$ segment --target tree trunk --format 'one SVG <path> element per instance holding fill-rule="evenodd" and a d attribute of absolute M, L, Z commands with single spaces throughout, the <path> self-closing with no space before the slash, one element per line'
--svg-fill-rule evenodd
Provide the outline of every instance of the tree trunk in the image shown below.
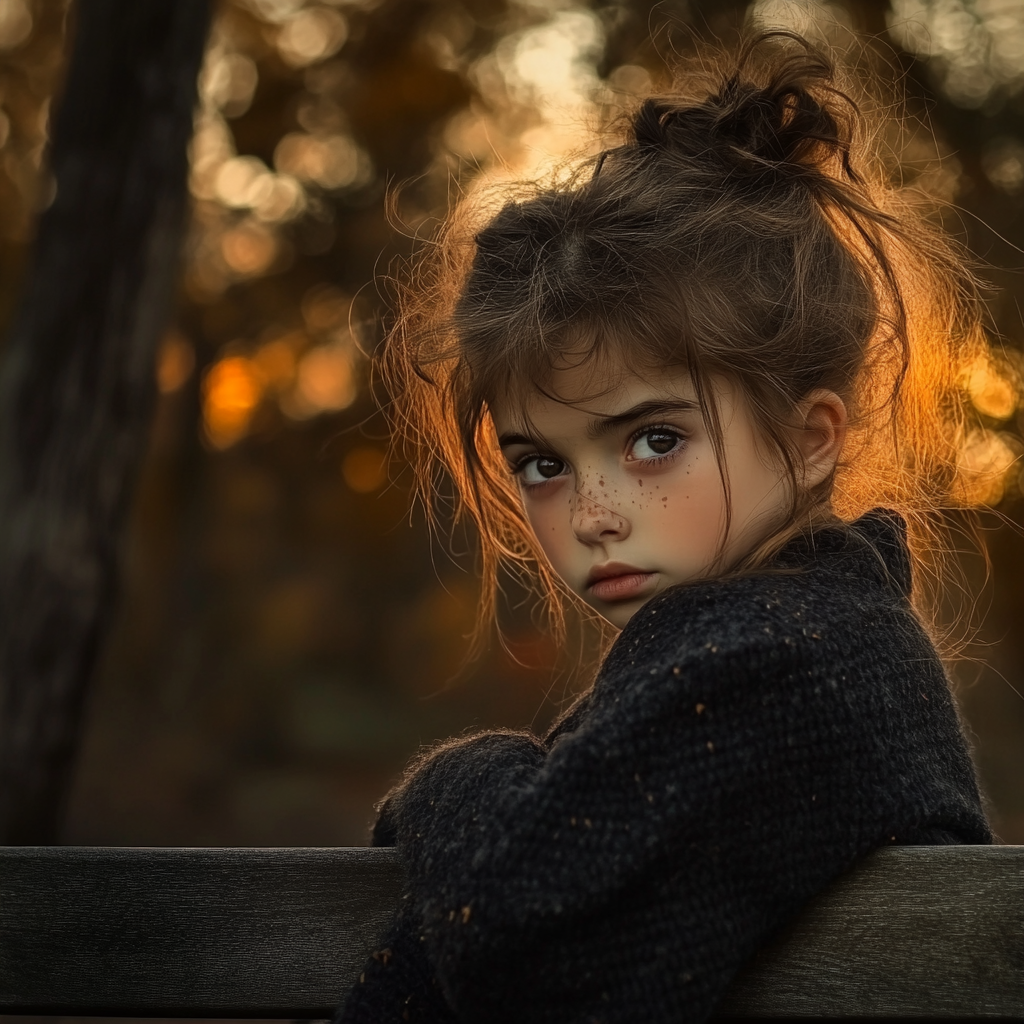
<path fill-rule="evenodd" d="M 77 749 L 83 703 L 112 611 L 119 575 L 119 548 L 137 472 L 145 447 L 154 395 L 154 358 L 173 294 L 186 203 L 187 143 L 191 134 L 196 85 L 209 17 L 209 0 L 81 0 L 74 11 L 77 27 L 64 96 L 54 124 L 50 164 L 57 183 L 56 199 L 41 218 L 26 289 L 9 338 L 0 383 L 0 841 L 12 845 L 55 843 Z"/>

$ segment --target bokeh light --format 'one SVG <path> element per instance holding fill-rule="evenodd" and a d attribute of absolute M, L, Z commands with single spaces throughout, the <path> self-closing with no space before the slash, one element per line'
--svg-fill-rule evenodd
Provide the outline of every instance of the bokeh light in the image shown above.
<path fill-rule="evenodd" d="M 364 184 L 372 177 L 372 166 L 368 157 L 349 137 L 339 134 L 317 136 L 304 133 L 290 133 L 282 138 L 274 152 L 274 164 L 278 171 L 292 176 L 297 179 L 317 184 L 329 190 Z"/>
<path fill-rule="evenodd" d="M 586 111 L 599 86 L 595 65 L 604 41 L 600 21 L 589 9 L 571 9 L 554 11 L 549 20 L 503 38 L 494 52 L 494 58 L 508 96 L 516 103 L 537 108 L 545 115 L 556 116 L 561 112 Z"/>
<path fill-rule="evenodd" d="M 157 382 L 159 391 L 164 394 L 170 394 L 176 392 L 187 382 L 195 367 L 195 351 L 192 343 L 179 332 L 172 330 L 165 335 L 157 358 Z"/>
<path fill-rule="evenodd" d="M 266 390 L 278 394 L 287 391 L 294 383 L 298 361 L 296 352 L 305 344 L 306 338 L 301 334 L 293 334 L 271 341 L 261 346 L 253 355 L 252 360 L 265 384 Z"/>
<path fill-rule="evenodd" d="M 203 424 L 206 438 L 215 449 L 227 448 L 245 436 L 255 410 L 262 396 L 264 381 L 258 364 L 242 356 L 230 356 L 219 360 L 208 369 L 203 380 Z"/>
<path fill-rule="evenodd" d="M 232 118 L 241 116 L 248 110 L 252 102 L 259 79 L 256 62 L 246 55 L 222 49 L 212 51 L 206 61 L 199 82 L 199 93 L 205 103 L 222 111 L 225 117 Z"/>
<path fill-rule="evenodd" d="M 292 67 L 303 67 L 331 56 L 339 50 L 346 40 L 348 33 L 346 21 L 338 11 L 323 7 L 314 7 L 299 11 L 283 24 L 277 35 L 277 48 L 283 59 Z"/>
<path fill-rule="evenodd" d="M 220 164 L 213 181 L 213 195 L 225 205 L 234 208 L 251 208 L 259 206 L 267 201 L 274 189 L 274 178 L 264 163 L 256 157 L 233 157 Z"/>
<path fill-rule="evenodd" d="M 1024 185 L 1024 144 L 1014 138 L 1002 137 L 991 140 L 981 153 L 981 163 L 987 178 L 998 188 L 1010 194 L 1016 194 Z"/>
<path fill-rule="evenodd" d="M 982 357 L 974 360 L 964 369 L 963 382 L 976 410 L 991 419 L 1004 420 L 1009 419 L 1017 409 L 1020 401 L 1021 374 L 1012 361 L 1005 357 L 1000 361 L 990 357 Z"/>
<path fill-rule="evenodd" d="M 961 499 L 968 505 L 996 505 L 1002 500 L 1011 477 L 1011 472 L 1018 468 L 1022 449 L 1019 438 L 1012 434 L 986 429 L 978 429 L 969 433 L 961 451 L 960 470 Z"/>
<path fill-rule="evenodd" d="M 1024 0 L 893 0 L 889 17 L 890 30 L 897 41 L 912 53 L 933 59 L 945 91 L 959 106 L 978 109 L 999 87 L 1015 94 L 1024 86 Z"/>
<path fill-rule="evenodd" d="M 8 50 L 18 46 L 26 40 L 32 32 L 33 22 L 32 14 L 28 5 L 24 0 L 1 0 L 0 5 L 0 49 Z"/>
<path fill-rule="evenodd" d="M 325 412 L 335 412 L 348 408 L 356 398 L 357 386 L 352 349 L 343 342 L 313 347 L 303 356 L 298 365 L 294 389 L 290 394 L 285 410 L 292 418 L 303 419 Z"/>
<path fill-rule="evenodd" d="M 342 474 L 347 485 L 356 493 L 365 494 L 378 490 L 387 482 L 387 455 L 381 448 L 363 445 L 352 449 L 346 456 L 342 464 Z"/>

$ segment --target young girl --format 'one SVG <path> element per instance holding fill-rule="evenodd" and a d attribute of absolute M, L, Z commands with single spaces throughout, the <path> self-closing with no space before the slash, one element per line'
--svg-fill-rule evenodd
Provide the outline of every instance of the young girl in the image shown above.
<path fill-rule="evenodd" d="M 858 166 L 862 128 L 854 104 L 834 88 L 831 62 L 794 37 L 772 35 L 747 46 L 733 72 L 699 93 L 644 101 L 620 145 L 603 153 L 579 179 L 508 202 L 477 235 L 465 261 L 456 243 L 442 249 L 428 297 L 408 309 L 389 356 L 396 405 L 415 434 L 422 483 L 429 489 L 441 464 L 479 528 L 490 595 L 499 563 L 533 564 L 551 602 L 571 594 L 620 630 L 592 687 L 544 737 L 497 730 L 449 742 L 422 757 L 383 804 L 373 842 L 397 847 L 408 872 L 408 891 L 392 929 L 339 1014 L 347 1022 L 674 1022 L 708 1018 L 738 969 L 818 892 L 870 851 L 889 844 L 990 843 L 991 837 L 943 667 L 912 600 L 920 559 L 907 546 L 905 521 L 920 548 L 928 516 L 953 490 L 959 427 L 956 366 L 980 344 L 976 293 L 950 242 Z"/>

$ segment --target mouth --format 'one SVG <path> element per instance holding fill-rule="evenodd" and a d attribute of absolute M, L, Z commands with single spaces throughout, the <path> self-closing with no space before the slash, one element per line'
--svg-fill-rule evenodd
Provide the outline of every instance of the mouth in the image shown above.
<path fill-rule="evenodd" d="M 629 600 L 643 595 L 654 581 L 657 574 L 622 563 L 611 562 L 593 568 L 587 578 L 585 586 L 591 595 L 600 600 L 607 602 Z"/>

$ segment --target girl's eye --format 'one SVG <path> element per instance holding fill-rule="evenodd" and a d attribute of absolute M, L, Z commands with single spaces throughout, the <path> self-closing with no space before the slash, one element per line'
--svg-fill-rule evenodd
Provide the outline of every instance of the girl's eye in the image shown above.
<path fill-rule="evenodd" d="M 683 444 L 684 440 L 680 434 L 665 428 L 648 428 L 634 438 L 629 453 L 631 458 L 641 460 L 663 457 L 674 452 Z"/>
<path fill-rule="evenodd" d="M 566 465 L 562 460 L 549 456 L 533 456 L 521 461 L 515 470 L 524 484 L 531 485 L 541 484 L 563 474 L 566 470 Z"/>

